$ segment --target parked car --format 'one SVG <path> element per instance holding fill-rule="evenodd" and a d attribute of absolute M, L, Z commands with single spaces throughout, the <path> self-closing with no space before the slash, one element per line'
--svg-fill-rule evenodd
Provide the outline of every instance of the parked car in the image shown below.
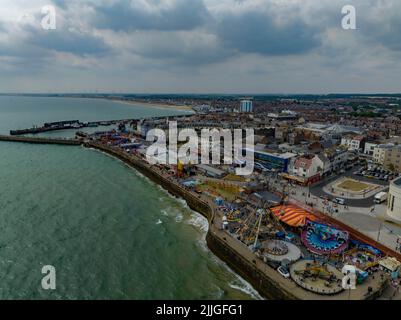
<path fill-rule="evenodd" d="M 336 198 L 332 201 L 340 205 L 345 205 L 346 202 L 345 199 L 340 198 Z"/>
<path fill-rule="evenodd" d="M 281 275 L 285 278 L 287 279 L 290 278 L 290 274 L 288 270 L 282 266 L 281 266 L 277 268 L 277 270 L 280 274 Z"/>

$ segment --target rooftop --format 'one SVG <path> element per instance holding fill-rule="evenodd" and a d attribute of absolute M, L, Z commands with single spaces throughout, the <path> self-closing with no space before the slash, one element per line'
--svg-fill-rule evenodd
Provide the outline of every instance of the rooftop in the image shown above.
<path fill-rule="evenodd" d="M 397 186 L 401 187 L 401 177 L 397 179 L 392 182 Z"/>

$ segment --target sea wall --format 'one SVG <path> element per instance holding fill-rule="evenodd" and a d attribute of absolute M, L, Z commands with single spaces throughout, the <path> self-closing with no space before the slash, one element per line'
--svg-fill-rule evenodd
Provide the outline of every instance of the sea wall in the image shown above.
<path fill-rule="evenodd" d="M 283 289 L 279 282 L 274 281 L 273 277 L 269 277 L 268 273 L 278 273 L 266 264 L 264 272 L 255 266 L 253 262 L 245 258 L 232 247 L 220 236 L 219 236 L 210 229 L 206 237 L 207 244 L 210 250 L 233 270 L 252 285 L 263 297 L 272 300 L 298 300 L 302 297 L 297 297 L 288 291 Z"/>
<path fill-rule="evenodd" d="M 37 137 L 15 136 L 10 136 L 0 135 L 0 141 L 13 142 L 29 143 L 40 144 L 47 144 L 68 145 L 79 145 L 83 143 L 79 140 L 73 139 L 66 139 L 44 138 Z"/>

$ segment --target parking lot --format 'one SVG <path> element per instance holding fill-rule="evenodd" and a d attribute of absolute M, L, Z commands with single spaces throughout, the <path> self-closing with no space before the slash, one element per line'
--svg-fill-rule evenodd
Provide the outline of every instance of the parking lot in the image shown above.
<path fill-rule="evenodd" d="M 353 174 L 359 177 L 364 177 L 373 180 L 377 180 L 385 182 L 388 182 L 392 180 L 397 177 L 398 177 L 398 174 L 395 174 L 388 170 L 382 168 L 378 166 L 368 166 L 368 170 L 367 168 L 366 170 L 362 168 L 354 172 Z"/>

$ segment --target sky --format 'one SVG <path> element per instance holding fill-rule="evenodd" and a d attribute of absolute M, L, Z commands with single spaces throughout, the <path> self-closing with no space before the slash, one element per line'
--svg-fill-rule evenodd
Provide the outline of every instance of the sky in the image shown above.
<path fill-rule="evenodd" d="M 0 0 L 0 92 L 17 92 L 52 93 L 61 92 L 189 93 L 401 93 L 401 0 L 395 0 L 64 0 Z M 343 15 L 341 11 L 344 5 L 353 5 L 356 10 L 356 30 L 343 30 L 342 25 Z M 55 8 L 56 30 L 47 30 L 42 27 L 42 21 L 46 16 L 41 9 L 48 4 Z"/>

